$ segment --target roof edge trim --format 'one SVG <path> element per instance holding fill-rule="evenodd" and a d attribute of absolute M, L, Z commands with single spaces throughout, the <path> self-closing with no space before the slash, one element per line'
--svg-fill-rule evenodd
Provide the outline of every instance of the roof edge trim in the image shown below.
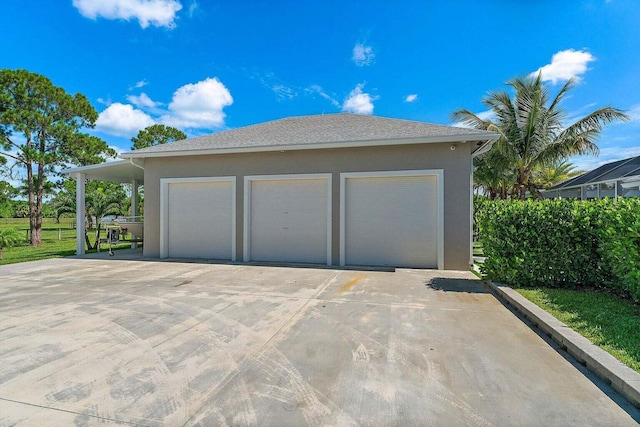
<path fill-rule="evenodd" d="M 122 166 L 126 164 L 130 164 L 130 160 L 116 160 L 114 161 L 106 162 L 95 164 L 77 167 L 62 170 L 60 173 L 65 174 L 79 173 L 90 172 L 96 170 L 104 169 L 105 167 L 118 166 Z"/>
<path fill-rule="evenodd" d="M 310 144 L 278 145 L 247 147 L 200 149 L 169 151 L 146 152 L 138 153 L 134 151 L 122 153 L 118 156 L 124 159 L 135 158 L 167 157 L 218 154 L 228 154 L 254 152 L 287 151 L 301 150 L 322 149 L 347 148 L 391 145 L 404 145 L 428 143 L 447 143 L 462 142 L 489 141 L 500 138 L 498 134 L 488 132 L 482 135 L 474 134 L 467 134 L 421 138 L 411 138 L 387 140 L 371 140 L 347 142 L 331 142 Z"/>

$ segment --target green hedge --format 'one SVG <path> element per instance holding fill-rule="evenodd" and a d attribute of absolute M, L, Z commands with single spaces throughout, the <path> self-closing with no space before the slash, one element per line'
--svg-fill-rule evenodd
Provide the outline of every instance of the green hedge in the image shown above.
<path fill-rule="evenodd" d="M 610 287 L 628 293 L 635 301 L 640 301 L 640 200 L 619 198 L 588 201 L 578 201 L 562 199 L 535 201 L 502 200 L 498 201 L 476 200 L 476 219 L 486 259 L 482 267 L 483 273 L 491 280 L 521 286 L 577 287 L 584 286 Z"/>

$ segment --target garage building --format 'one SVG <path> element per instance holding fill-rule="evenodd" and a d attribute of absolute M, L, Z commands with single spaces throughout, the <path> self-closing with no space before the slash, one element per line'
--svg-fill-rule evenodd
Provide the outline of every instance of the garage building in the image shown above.
<path fill-rule="evenodd" d="M 468 269 L 471 260 L 472 158 L 488 148 L 497 135 L 489 132 L 411 121 L 342 113 L 287 118 L 120 154 L 123 161 L 74 169 L 67 172 L 79 181 L 88 177 L 108 179 L 109 168 L 128 168 L 144 182 L 145 202 L 144 226 L 145 230 L 144 255 L 148 257 L 194 258 L 245 262 L 258 261 L 334 265 L 410 267 L 449 269 Z"/>

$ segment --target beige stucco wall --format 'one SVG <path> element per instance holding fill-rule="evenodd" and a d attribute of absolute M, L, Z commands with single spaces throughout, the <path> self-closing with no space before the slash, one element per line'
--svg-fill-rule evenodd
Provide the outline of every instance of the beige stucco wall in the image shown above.
<path fill-rule="evenodd" d="M 413 145 L 271 152 L 153 158 L 145 159 L 144 217 L 145 229 L 144 256 L 158 257 L 160 253 L 160 178 L 235 176 L 237 180 L 236 209 L 236 251 L 238 260 L 242 260 L 243 248 L 243 231 L 244 175 L 332 173 L 332 263 L 339 266 L 340 194 L 340 173 L 349 172 L 437 169 L 444 169 L 444 269 L 468 270 L 470 259 L 470 156 L 471 144 L 457 143 L 417 144 Z M 456 146 L 456 150 L 451 150 L 452 145 Z"/>

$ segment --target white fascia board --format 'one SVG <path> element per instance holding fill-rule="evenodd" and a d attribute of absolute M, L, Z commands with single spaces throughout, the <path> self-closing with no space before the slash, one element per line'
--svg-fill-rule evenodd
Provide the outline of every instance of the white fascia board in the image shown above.
<path fill-rule="evenodd" d="M 287 151 L 302 150 L 343 148 L 402 145 L 421 144 L 466 142 L 481 141 L 491 141 L 498 138 L 499 134 L 489 134 L 481 138 L 476 134 L 465 134 L 452 136 L 386 140 L 373 140 L 346 142 L 334 142 L 307 144 L 281 145 L 274 145 L 245 147 L 180 150 L 172 151 L 163 151 L 140 153 L 134 151 L 120 154 L 120 158 L 142 158 L 165 157 L 218 154 L 229 154 L 253 152 Z"/>
<path fill-rule="evenodd" d="M 75 176 L 79 174 L 84 174 L 89 179 L 93 179 L 124 183 L 130 183 L 134 178 L 142 184 L 144 180 L 144 159 L 137 160 L 131 159 L 127 160 L 119 160 L 84 166 L 67 169 L 62 171 L 63 174 L 69 176 Z"/>
<path fill-rule="evenodd" d="M 66 169 L 60 172 L 69 175 L 77 173 L 85 173 L 97 170 L 111 167 L 116 166 L 120 166 L 131 163 L 127 160 L 114 160 L 116 161 L 107 162 L 96 164 L 78 167 Z"/>

